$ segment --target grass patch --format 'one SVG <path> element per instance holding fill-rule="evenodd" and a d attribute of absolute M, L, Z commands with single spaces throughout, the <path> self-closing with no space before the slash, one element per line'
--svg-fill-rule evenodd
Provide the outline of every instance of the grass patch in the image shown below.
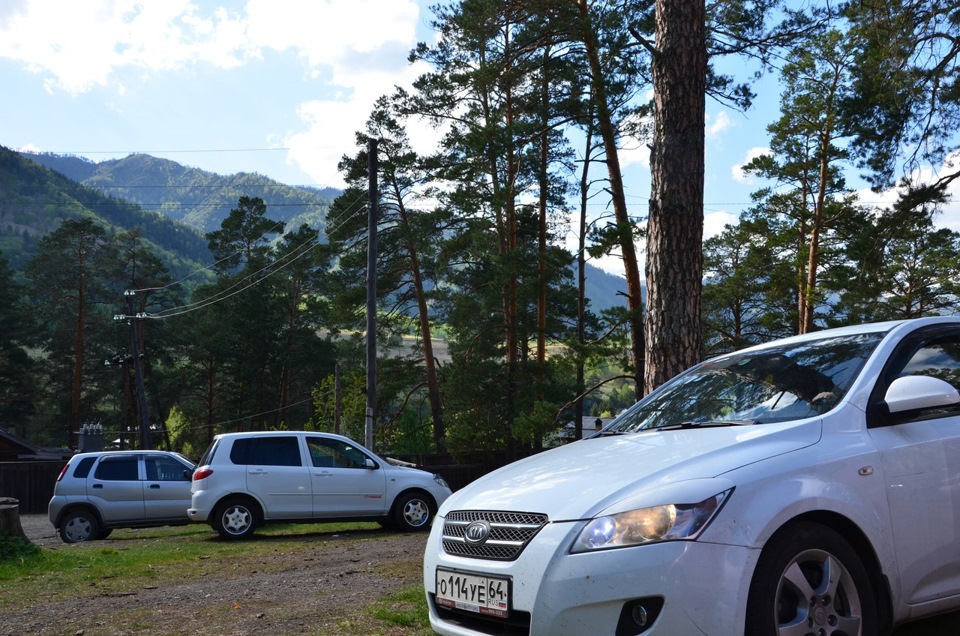
<path fill-rule="evenodd" d="M 127 593 L 131 590 L 154 586 L 162 582 L 172 580 L 188 583 L 202 580 L 215 570 L 220 573 L 235 571 L 239 574 L 251 572 L 251 567 L 265 571 L 285 567 L 286 562 L 299 562 L 303 551 L 331 541 L 374 539 L 383 536 L 375 523 L 348 523 L 344 524 L 288 524 L 262 527 L 249 541 L 222 541 L 207 526 L 197 525 L 157 528 L 116 530 L 106 542 L 96 541 L 77 544 L 59 544 L 48 550 L 7 537 L 0 540 L 0 566 L 0 610 L 21 604 L 24 597 L 36 599 L 102 596 Z"/>
<path fill-rule="evenodd" d="M 422 585 L 413 585 L 389 596 L 379 599 L 359 612 L 352 614 L 340 621 L 336 628 L 337 636 L 430 636 L 434 634 L 430 627 L 427 606 Z"/>

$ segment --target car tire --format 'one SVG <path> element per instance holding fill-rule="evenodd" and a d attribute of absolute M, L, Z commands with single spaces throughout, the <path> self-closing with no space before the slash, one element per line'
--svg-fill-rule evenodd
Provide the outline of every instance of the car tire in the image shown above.
<path fill-rule="evenodd" d="M 872 636 L 878 633 L 877 605 L 871 580 L 859 555 L 840 534 L 824 526 L 804 522 L 778 534 L 765 547 L 758 562 L 750 588 L 746 616 L 745 636 L 777 636 L 796 633 L 799 626 L 804 624 L 806 632 L 829 635 Z"/>
<path fill-rule="evenodd" d="M 390 526 L 404 532 L 414 532 L 428 529 L 435 513 L 435 505 L 430 497 L 422 493 L 413 492 L 402 495 L 395 502 Z"/>
<path fill-rule="evenodd" d="M 99 538 L 100 530 L 100 525 L 96 514 L 88 510 L 81 510 L 68 513 L 62 518 L 58 531 L 62 541 L 66 543 L 77 543 L 94 540 Z"/>
<path fill-rule="evenodd" d="M 211 520 L 211 525 L 221 538 L 232 540 L 246 539 L 252 535 L 257 525 L 259 512 L 257 506 L 248 499 L 240 497 L 235 497 L 226 500 L 218 506 Z"/>
<path fill-rule="evenodd" d="M 103 528 L 105 529 L 100 529 L 98 533 L 96 538 L 99 540 L 103 540 L 108 538 L 113 532 L 113 528 Z"/>

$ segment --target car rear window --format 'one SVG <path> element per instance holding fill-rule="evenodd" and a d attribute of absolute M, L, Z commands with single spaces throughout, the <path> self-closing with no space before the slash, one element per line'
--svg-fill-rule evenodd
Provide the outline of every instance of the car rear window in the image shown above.
<path fill-rule="evenodd" d="M 92 456 L 93 457 L 84 457 L 78 462 L 73 472 L 73 477 L 80 479 L 85 479 L 89 474 L 90 470 L 97 458 Z"/>

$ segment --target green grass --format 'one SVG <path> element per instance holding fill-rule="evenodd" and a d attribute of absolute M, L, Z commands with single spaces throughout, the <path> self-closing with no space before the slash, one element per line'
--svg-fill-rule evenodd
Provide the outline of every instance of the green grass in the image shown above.
<path fill-rule="evenodd" d="M 195 583 L 207 583 L 217 575 L 232 579 L 258 573 L 283 572 L 313 559 L 316 549 L 343 550 L 354 542 L 388 540 L 393 535 L 374 523 L 270 525 L 259 529 L 249 541 L 222 541 L 207 526 L 195 525 L 146 529 L 117 529 L 108 540 L 70 545 L 55 543 L 43 548 L 0 536 L 0 615 L 28 606 L 61 603 L 74 599 L 135 597 L 140 590 Z M 343 613 L 327 617 L 324 627 L 316 626 L 316 634 L 334 633 L 344 636 L 428 636 L 431 632 L 422 585 L 411 585 L 392 595 L 343 606 Z M 219 629 L 233 629 L 237 621 L 253 611 L 264 611 L 274 620 L 294 620 L 300 615 L 297 607 L 278 599 L 276 605 L 268 602 L 256 610 L 242 601 L 213 603 L 200 609 L 205 626 L 217 634 Z M 154 620 L 156 608 L 134 606 L 110 614 L 111 625 L 124 633 L 166 636 L 165 629 Z M 421 563 L 417 557 L 389 563 L 359 563 L 356 567 L 390 580 L 418 580 Z M 349 548 L 352 554 L 362 553 L 362 548 Z"/>

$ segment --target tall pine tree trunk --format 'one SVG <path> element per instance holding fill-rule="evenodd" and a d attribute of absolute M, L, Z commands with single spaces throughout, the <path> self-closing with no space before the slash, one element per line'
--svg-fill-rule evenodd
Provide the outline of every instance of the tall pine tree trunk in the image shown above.
<path fill-rule="evenodd" d="M 705 31 L 705 4 L 703 0 L 656 0 L 656 51 L 653 62 L 655 118 L 654 139 L 650 157 L 652 180 L 649 216 L 646 272 L 647 288 L 646 341 L 644 386 L 650 391 L 699 360 L 701 353 L 701 311 L 704 159 L 705 94 L 707 62 Z"/>
<path fill-rule="evenodd" d="M 642 311 L 642 299 L 639 266 L 633 236 L 633 226 L 628 213 L 617 147 L 617 135 L 613 124 L 604 83 L 604 76 L 599 57 L 599 49 L 590 14 L 587 0 L 577 0 L 580 15 L 581 37 L 589 60 L 593 101 L 600 134 L 603 144 L 609 177 L 610 192 L 616 219 L 626 281 L 631 334 L 631 351 L 634 363 L 635 391 L 637 398 L 643 395 L 643 382 L 645 361 L 644 350 L 644 325 Z"/>

